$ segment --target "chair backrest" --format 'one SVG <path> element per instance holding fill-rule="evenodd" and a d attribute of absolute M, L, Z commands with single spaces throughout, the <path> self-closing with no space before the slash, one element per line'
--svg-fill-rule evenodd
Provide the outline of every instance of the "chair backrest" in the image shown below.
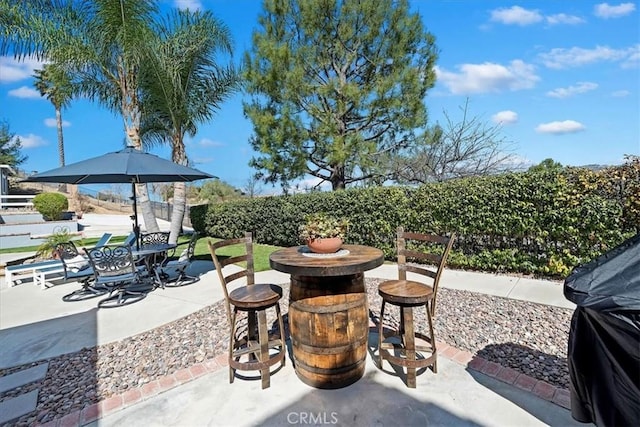
<path fill-rule="evenodd" d="M 69 272 L 77 273 L 81 270 L 83 270 L 89 266 L 89 260 L 80 253 L 75 245 L 72 241 L 64 242 L 57 243 L 54 249 L 58 259 L 61 261 L 63 266 L 65 279 L 69 279 Z"/>
<path fill-rule="evenodd" d="M 55 244 L 54 251 L 57 255 L 58 259 L 62 260 L 66 260 L 71 259 L 81 254 L 79 252 L 75 244 L 71 241 L 66 242 L 62 242 Z"/>
<path fill-rule="evenodd" d="M 131 232 L 125 239 L 123 242 L 123 245 L 130 246 L 131 246 L 135 243 L 136 239 L 136 235 L 135 232 Z"/>
<path fill-rule="evenodd" d="M 165 244 L 169 243 L 170 232 L 150 232 L 148 233 L 142 233 L 140 239 L 140 245 L 143 246 L 148 245 Z"/>
<path fill-rule="evenodd" d="M 255 284 L 255 278 L 253 256 L 253 250 L 252 235 L 250 232 L 246 232 L 244 237 L 220 241 L 213 243 L 210 239 L 208 242 L 209 249 L 218 274 L 218 276 L 224 292 L 229 324 L 231 324 L 231 309 L 229 301 L 229 284 L 234 281 L 242 278 L 246 278 L 246 285 L 251 286 Z M 244 244 L 244 253 L 230 257 L 226 257 L 217 253 L 219 249 L 241 244 Z M 246 262 L 246 267 L 240 270 L 230 274 L 225 274 L 224 267 L 235 263 Z"/>
<path fill-rule="evenodd" d="M 100 239 L 99 240 L 95 245 L 96 247 L 103 246 L 107 245 L 110 240 L 112 236 L 112 234 L 110 233 L 104 233 Z"/>
<path fill-rule="evenodd" d="M 415 233 L 405 231 L 403 227 L 398 227 L 397 232 L 397 260 L 399 271 L 399 280 L 406 280 L 407 272 L 419 274 L 433 279 L 432 287 L 434 296 L 431 305 L 431 315 L 435 316 L 436 299 L 440 278 L 455 238 L 455 232 L 448 237 L 433 234 Z M 435 266 L 435 271 L 429 269 L 422 265 L 408 264 L 407 258 L 420 264 L 430 264 Z"/>
<path fill-rule="evenodd" d="M 130 274 L 135 275 L 137 270 L 132 255 L 131 247 L 126 245 L 103 246 L 85 250 L 95 274 L 96 280 L 102 279 L 103 280 L 111 277 Z"/>
<path fill-rule="evenodd" d="M 197 242 L 199 238 L 199 233 L 195 232 L 193 232 L 189 241 L 188 247 L 186 249 L 179 257 L 178 261 L 192 261 L 194 257 L 195 253 L 195 249 Z"/>

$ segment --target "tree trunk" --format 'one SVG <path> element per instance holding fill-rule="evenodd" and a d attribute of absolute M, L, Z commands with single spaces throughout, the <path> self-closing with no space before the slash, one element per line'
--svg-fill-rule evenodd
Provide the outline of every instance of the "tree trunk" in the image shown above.
<path fill-rule="evenodd" d="M 345 189 L 346 186 L 345 181 L 345 169 L 343 165 L 339 165 L 334 167 L 330 177 L 330 181 L 332 185 L 332 191 Z"/>
<path fill-rule="evenodd" d="M 182 182 L 175 182 L 174 187 L 173 208 L 171 218 L 169 243 L 176 243 L 181 230 L 186 208 L 186 183 Z"/>
<path fill-rule="evenodd" d="M 146 232 L 155 232 L 160 231 L 155 215 L 152 209 L 148 193 L 147 184 L 136 184 L 136 191 L 139 214 L 141 214 L 144 221 Z M 123 103 L 123 113 L 126 132 L 129 143 L 138 150 L 142 150 L 142 144 L 139 132 L 139 114 L 135 114 L 134 109 L 130 107 L 127 103 Z"/>
<path fill-rule="evenodd" d="M 184 217 L 186 205 L 186 184 L 183 182 L 176 182 L 174 185 L 173 210 L 171 217 L 170 230 L 170 243 L 174 243 L 176 242 L 182 228 L 182 224 Z M 172 143 L 172 161 L 181 165 L 187 165 L 187 160 L 183 140 L 178 136 L 174 136 Z"/>
<path fill-rule="evenodd" d="M 55 108 L 57 131 L 58 144 L 59 158 L 59 163 L 61 167 L 65 165 L 65 161 L 64 144 L 63 137 L 62 120 L 61 109 L 58 107 Z M 64 184 L 59 187 L 60 191 L 67 192 L 66 184 Z"/>

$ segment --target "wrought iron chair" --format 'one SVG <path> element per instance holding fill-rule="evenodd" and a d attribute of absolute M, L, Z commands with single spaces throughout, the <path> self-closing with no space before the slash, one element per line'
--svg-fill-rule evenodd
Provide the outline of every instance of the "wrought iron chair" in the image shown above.
<path fill-rule="evenodd" d="M 165 244 L 169 244 L 170 232 L 149 232 L 147 233 L 141 233 L 140 238 L 140 247 L 143 248 L 146 246 L 158 245 Z M 167 261 L 168 257 L 167 251 L 162 253 L 159 253 L 153 256 L 153 261 L 152 261 L 154 265 L 162 265 Z M 137 262 L 140 264 L 140 261 Z"/>
<path fill-rule="evenodd" d="M 109 290 L 103 287 L 95 287 L 93 284 L 95 277 L 88 258 L 80 254 L 73 241 L 58 243 L 54 249 L 57 258 L 62 262 L 64 278 L 65 281 L 76 281 L 81 283 L 82 287 L 62 297 L 63 301 L 81 301 L 105 294 Z"/>
<path fill-rule="evenodd" d="M 179 257 L 175 258 L 168 258 L 163 264 L 161 268 L 161 274 L 165 279 L 165 286 L 170 287 L 177 287 L 191 284 L 200 280 L 199 276 L 189 276 L 186 271 L 193 261 L 197 242 L 199 238 L 199 233 L 193 232 L 186 248 L 182 251 Z"/>
<path fill-rule="evenodd" d="M 141 233 L 140 240 L 140 245 L 143 246 L 148 245 L 165 244 L 169 243 L 170 232 L 150 232 L 148 233 Z"/>
<path fill-rule="evenodd" d="M 126 245 L 118 246 L 103 246 L 85 250 L 94 272 L 95 286 L 103 286 L 109 289 L 109 296 L 98 303 L 98 308 L 106 308 L 127 305 L 144 299 L 149 291 L 153 289 L 153 284 L 147 280 L 143 280 L 144 267 L 135 265 L 130 246 Z"/>
<path fill-rule="evenodd" d="M 416 388 L 416 368 L 431 368 L 437 374 L 437 351 L 433 323 L 435 312 L 437 291 L 441 275 L 455 238 L 455 233 L 448 237 L 428 234 L 405 232 L 401 226 L 397 230 L 397 251 L 399 275 L 399 280 L 388 280 L 381 283 L 377 289 L 382 301 L 379 323 L 378 349 L 379 353 L 379 368 L 382 369 L 383 360 L 388 360 L 391 364 L 407 368 L 406 385 L 411 388 Z M 400 311 L 400 325 L 389 335 L 385 337 L 383 325 L 386 304 L 398 306 Z M 428 335 L 420 332 L 414 323 L 414 308 L 425 306 L 428 326 Z M 407 279 L 407 271 L 427 277 L 433 281 L 431 286 L 421 282 Z M 435 264 L 435 272 L 424 265 L 407 264 L 407 258 L 417 262 Z M 423 341 L 426 345 L 416 344 L 416 339 Z M 394 349 L 394 354 L 389 353 L 388 349 Z M 399 338 L 401 343 L 397 343 L 395 338 Z"/>
<path fill-rule="evenodd" d="M 285 365 L 285 354 L 286 350 L 284 326 L 279 303 L 282 296 L 282 288 L 273 284 L 255 284 L 254 272 L 252 238 L 251 233 L 246 233 L 244 238 L 231 239 L 217 242 L 207 241 L 224 292 L 227 315 L 230 332 L 229 353 L 228 358 L 229 362 L 230 384 L 234 381 L 236 370 L 247 371 L 259 371 L 263 389 L 270 387 L 271 366 L 281 362 L 280 368 Z M 244 254 L 227 258 L 217 254 L 219 249 L 240 244 L 244 245 Z M 266 312 L 270 308 L 274 308 L 277 319 L 277 333 L 269 334 Z M 229 289 L 229 283 L 242 278 L 246 278 L 246 285 Z M 226 266 L 246 261 L 246 268 L 235 268 L 231 271 L 225 270 Z M 246 330 L 242 329 L 244 318 L 238 318 L 238 312 L 246 313 Z"/>

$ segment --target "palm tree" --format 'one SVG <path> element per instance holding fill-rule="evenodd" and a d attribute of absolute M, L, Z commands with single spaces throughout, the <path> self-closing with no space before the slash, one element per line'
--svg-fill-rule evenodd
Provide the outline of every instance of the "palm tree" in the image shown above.
<path fill-rule="evenodd" d="M 172 161 L 184 165 L 188 164 L 184 141 L 185 134 L 194 136 L 200 123 L 210 120 L 226 98 L 239 88 L 239 75 L 232 65 L 221 65 L 216 62 L 217 54 L 228 55 L 229 60 L 232 53 L 231 38 L 227 27 L 209 12 L 175 11 L 155 28 L 156 37 L 149 45 L 145 60 L 146 66 L 141 70 L 140 83 L 143 95 L 141 99 L 143 104 L 142 135 L 144 145 L 170 144 L 172 149 Z M 175 242 L 180 232 L 186 205 L 186 183 L 174 183 L 174 208 L 172 214 L 170 230 L 170 241 Z"/>
<path fill-rule="evenodd" d="M 35 80 L 34 85 L 41 95 L 51 102 L 55 109 L 57 132 L 59 159 L 60 166 L 65 166 L 65 157 L 63 131 L 62 109 L 68 106 L 73 96 L 73 90 L 72 83 L 68 75 L 63 68 L 52 64 L 48 64 L 39 70 L 35 70 Z M 72 186 L 74 203 L 77 202 L 76 186 Z M 61 186 L 62 191 L 66 191 L 66 185 Z"/>
<path fill-rule="evenodd" d="M 41 95 L 51 102 L 55 108 L 57 131 L 59 159 L 60 166 L 65 166 L 65 158 L 63 132 L 62 109 L 68 106 L 73 96 L 73 90 L 72 83 L 67 73 L 62 68 L 52 64 L 48 64 L 39 70 L 35 70 L 35 80 L 34 85 Z"/>
<path fill-rule="evenodd" d="M 66 68 L 75 83 L 77 93 L 97 102 L 122 116 L 127 144 L 141 149 L 140 128 L 141 111 L 138 82 L 139 70 L 145 65 L 141 62 L 145 44 L 154 36 L 151 30 L 157 10 L 156 1 L 142 0 L 97 0 L 80 2 L 72 0 L 0 0 L 0 55 L 12 54 L 18 59 L 31 56 L 46 59 Z M 151 209 L 146 184 L 137 184 L 136 189 L 141 212 L 148 231 L 159 231 L 157 221 Z"/>

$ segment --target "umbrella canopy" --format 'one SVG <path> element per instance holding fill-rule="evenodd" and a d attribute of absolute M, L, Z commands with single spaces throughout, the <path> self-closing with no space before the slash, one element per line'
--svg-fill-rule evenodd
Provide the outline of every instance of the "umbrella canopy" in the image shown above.
<path fill-rule="evenodd" d="M 132 147 L 128 147 L 122 150 L 106 154 L 33 175 L 24 180 L 24 182 L 43 182 L 77 184 L 105 184 L 132 183 L 134 219 L 134 231 L 136 235 L 136 246 L 139 247 L 139 232 L 136 197 L 135 184 L 153 182 L 189 182 L 197 180 L 216 177 L 207 173 L 175 163 L 152 154 L 146 153 Z"/>
<path fill-rule="evenodd" d="M 78 184 L 105 184 L 128 183 L 168 182 L 189 182 L 197 180 L 217 177 L 195 169 L 180 165 L 152 154 L 146 153 L 132 147 L 128 147 L 122 150 L 106 154 L 33 175 L 23 181 L 30 182 L 44 182 Z"/>

